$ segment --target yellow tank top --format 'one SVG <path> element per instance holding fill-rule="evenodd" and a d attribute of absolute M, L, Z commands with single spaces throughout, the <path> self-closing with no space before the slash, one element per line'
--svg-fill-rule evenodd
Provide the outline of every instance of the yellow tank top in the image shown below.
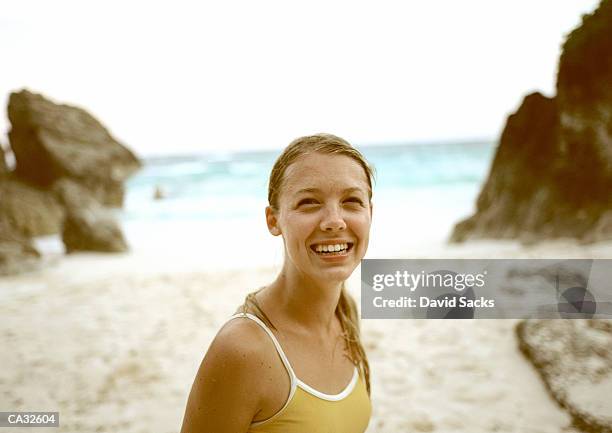
<path fill-rule="evenodd" d="M 367 428 L 371 414 L 371 404 L 364 381 L 356 366 L 350 382 L 344 390 L 338 394 L 332 395 L 320 392 L 301 381 L 295 374 L 280 344 L 274 335 L 261 319 L 251 313 L 237 313 L 231 318 L 246 317 L 256 322 L 271 338 L 282 361 L 290 376 L 291 387 L 288 399 L 280 410 L 268 419 L 252 423 L 247 433 L 363 433 Z"/>

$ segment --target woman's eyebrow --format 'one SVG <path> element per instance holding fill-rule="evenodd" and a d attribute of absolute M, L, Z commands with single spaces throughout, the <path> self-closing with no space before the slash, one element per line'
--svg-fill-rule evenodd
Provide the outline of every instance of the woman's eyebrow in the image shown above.
<path fill-rule="evenodd" d="M 320 189 L 316 188 L 304 188 L 297 191 L 296 194 L 305 193 L 320 193 L 321 191 Z M 363 192 L 361 188 L 355 187 L 349 187 L 351 188 L 347 188 L 342 191 L 343 193 L 347 193 L 356 191 Z"/>
<path fill-rule="evenodd" d="M 321 192 L 321 190 L 317 188 L 304 188 L 297 191 L 296 194 L 305 193 L 316 193 Z"/>

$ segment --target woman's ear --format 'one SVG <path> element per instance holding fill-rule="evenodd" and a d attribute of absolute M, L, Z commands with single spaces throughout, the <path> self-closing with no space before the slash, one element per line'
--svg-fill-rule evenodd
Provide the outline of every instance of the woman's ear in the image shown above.
<path fill-rule="evenodd" d="M 281 230 L 278 226 L 278 221 L 276 216 L 276 212 L 268 205 L 265 210 L 266 220 L 269 232 L 274 236 L 277 236 L 281 234 Z"/>

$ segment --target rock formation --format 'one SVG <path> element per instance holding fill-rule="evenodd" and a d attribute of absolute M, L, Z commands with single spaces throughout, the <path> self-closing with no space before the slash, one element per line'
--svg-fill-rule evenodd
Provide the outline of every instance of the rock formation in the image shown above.
<path fill-rule="evenodd" d="M 0 177 L 2 177 L 7 174 L 9 170 L 8 169 L 5 157 L 5 153 L 4 148 L 3 149 L 1 142 L 0 145 Z"/>
<path fill-rule="evenodd" d="M 28 228 L 35 227 L 43 231 L 49 230 L 49 225 L 54 226 L 51 230 L 56 229 L 59 225 L 55 218 L 55 209 L 51 203 L 51 210 L 45 205 L 49 203 L 45 201 L 44 196 L 27 187 L 23 188 L 21 184 L 13 178 L 6 164 L 4 147 L 0 143 L 0 276 L 8 275 L 26 271 L 36 268 L 40 254 L 34 247 L 29 237 L 24 234 L 24 226 Z M 35 206 L 40 206 L 39 200 L 43 200 L 42 207 L 52 217 L 48 220 L 43 220 L 38 212 L 33 212 L 29 206 L 35 201 Z"/>
<path fill-rule="evenodd" d="M 587 243 L 612 238 L 612 85 L 612 0 L 604 0 L 593 14 L 584 17 L 582 25 L 571 33 L 564 44 L 557 79 L 557 95 L 553 98 L 547 98 L 538 93 L 528 95 L 516 113 L 510 116 L 501 137 L 490 172 L 477 200 L 477 212 L 455 226 L 451 240 L 457 242 L 477 238 L 519 238 L 527 242 L 551 238 L 572 237 Z"/>
<path fill-rule="evenodd" d="M 10 96 L 8 111 L 11 127 L 9 138 L 16 162 L 15 170 L 10 173 L 6 167 L 3 151 L 0 155 L 0 275 L 30 269 L 29 264 L 40 255 L 30 243 L 29 237 L 61 233 L 67 252 L 86 250 L 112 252 L 126 251 L 127 246 L 119 226 L 106 206 L 115 207 L 121 206 L 123 201 L 123 182 L 142 165 L 134 154 L 115 140 L 99 122 L 82 109 L 50 102 L 40 95 L 23 90 Z"/>
<path fill-rule="evenodd" d="M 60 178 L 69 178 L 83 185 L 102 205 L 120 207 L 123 201 L 123 182 L 142 166 L 133 153 L 114 139 L 98 120 L 82 109 L 67 105 L 58 105 L 37 94 L 24 90 L 17 93 L 12 93 L 9 98 L 8 113 L 11 124 L 9 135 L 10 142 L 16 161 L 16 172 L 19 177 L 45 188 L 50 186 Z"/>
<path fill-rule="evenodd" d="M 112 215 L 107 211 L 102 211 L 101 209 L 83 208 L 70 208 L 67 213 L 63 226 L 62 237 L 67 253 L 79 251 L 122 252 L 128 251 L 127 245 L 123 235 L 118 225 Z"/>
<path fill-rule="evenodd" d="M 29 238 L 23 235 L 0 216 L 0 276 L 8 275 L 30 270 L 35 268 L 37 264 L 37 259 L 41 256 L 33 246 Z"/>
<path fill-rule="evenodd" d="M 127 251 L 127 245 L 120 228 L 111 211 L 105 209 L 93 198 L 87 194 L 87 190 L 81 185 L 69 179 L 64 178 L 54 183 L 54 191 L 58 200 L 67 211 L 62 226 L 62 237 L 67 253 L 79 251 L 122 252 Z"/>
<path fill-rule="evenodd" d="M 31 237 L 55 234 L 59 232 L 64 214 L 63 208 L 49 191 L 19 180 L 11 173 L 0 180 L 0 218 L 6 221 L 21 234 L 27 237 Z"/>
<path fill-rule="evenodd" d="M 549 393 L 572 416 L 575 427 L 585 432 L 604 433 L 612 433 L 612 347 L 612 321 L 604 320 L 529 320 L 520 322 L 516 329 L 521 350 L 534 366 L 542 378 Z"/>

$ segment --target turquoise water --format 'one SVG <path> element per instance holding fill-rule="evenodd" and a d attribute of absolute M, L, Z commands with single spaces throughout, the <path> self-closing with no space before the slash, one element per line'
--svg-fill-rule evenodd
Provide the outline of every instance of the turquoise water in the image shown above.
<path fill-rule="evenodd" d="M 253 151 L 222 154 L 208 154 L 145 159 L 143 169 L 128 181 L 126 201 L 122 216 L 125 222 L 149 221 L 203 221 L 210 222 L 227 220 L 260 218 L 267 203 L 267 183 L 270 170 L 280 151 Z M 467 143 L 393 145 L 364 147 L 359 148 L 376 170 L 377 174 L 374 190 L 374 202 L 382 204 L 377 208 L 386 213 L 405 211 L 406 207 L 418 203 L 421 212 L 447 212 L 460 217 L 471 209 L 482 182 L 486 177 L 494 150 L 494 143 L 490 142 Z M 165 200 L 154 200 L 153 195 L 157 185 L 165 192 Z"/>
<path fill-rule="evenodd" d="M 272 236 L 267 230 L 264 212 L 267 202 L 268 175 L 281 150 L 163 157 L 145 160 L 143 169 L 128 181 L 124 208 L 119 214 L 131 249 L 146 254 L 168 253 L 172 258 L 170 262 L 201 263 L 202 269 L 210 269 L 283 264 L 283 238 Z M 373 197 L 373 218 L 366 258 L 412 257 L 445 244 L 455 223 L 472 213 L 482 182 L 486 178 L 495 144 L 482 142 L 415 145 L 394 145 L 359 148 L 377 171 Z M 166 197 L 160 201 L 153 198 L 156 186 L 164 190 Z"/>

